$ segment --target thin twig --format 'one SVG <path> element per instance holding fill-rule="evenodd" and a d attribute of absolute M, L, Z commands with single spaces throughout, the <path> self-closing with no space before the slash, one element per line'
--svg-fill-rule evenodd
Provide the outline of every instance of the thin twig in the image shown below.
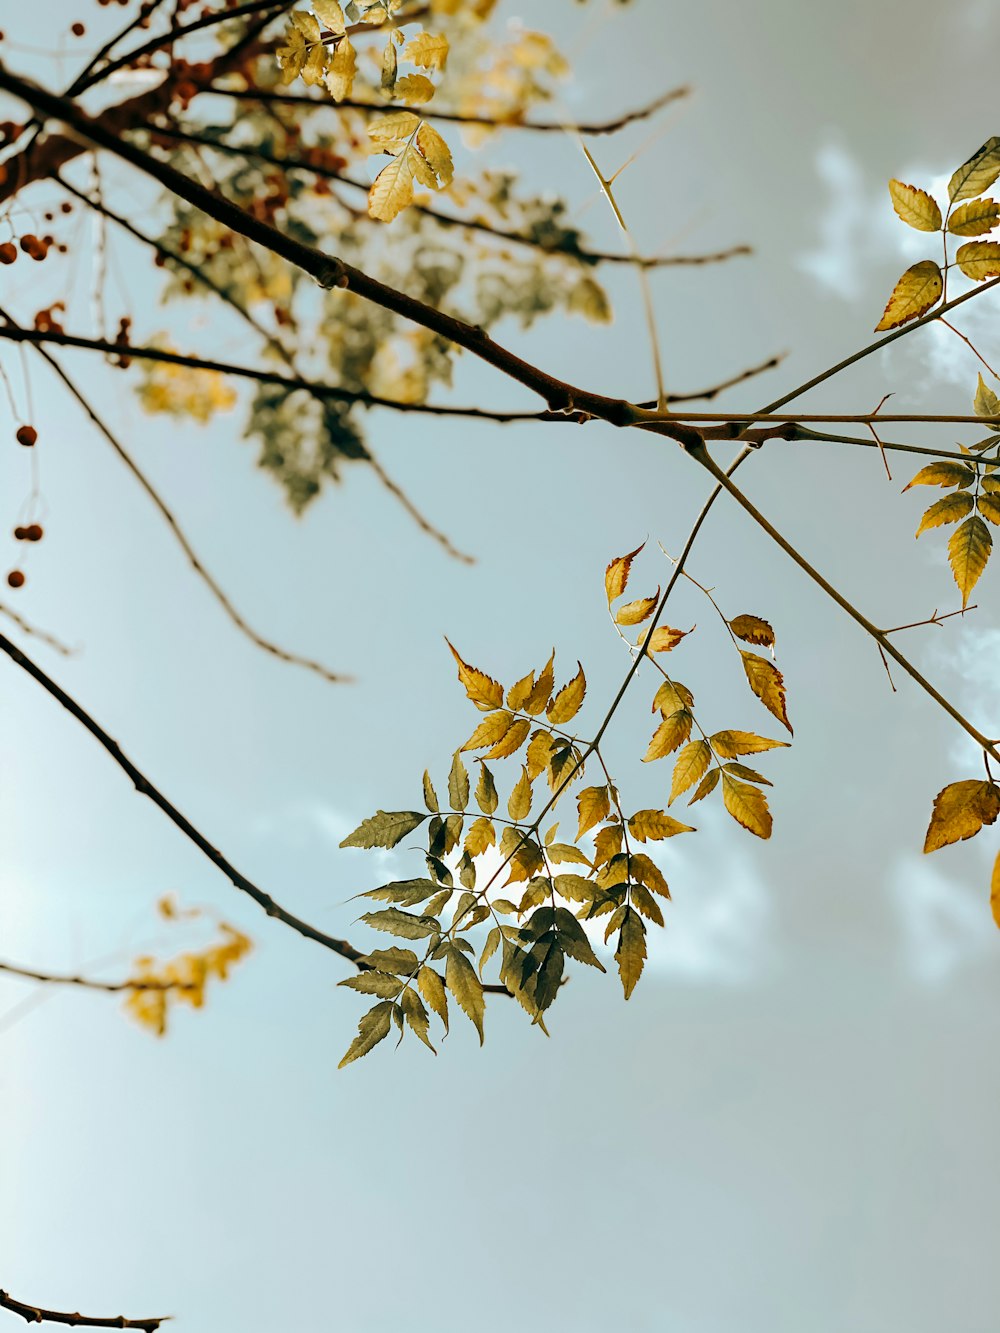
<path fill-rule="evenodd" d="M 135 1319 L 118 1316 L 100 1317 L 84 1315 L 78 1312 L 61 1312 L 27 1304 L 14 1298 L 7 1292 L 0 1290 L 0 1307 L 18 1315 L 29 1323 L 51 1322 L 70 1326 L 142 1330 L 146 1333 L 155 1333 L 171 1316 L 150 1317 Z"/>
<path fill-rule="evenodd" d="M 51 634 L 33 625 L 13 609 L 4 604 L 0 603 L 0 613 L 8 618 L 20 628 L 22 632 L 36 638 L 60 654 L 67 657 L 74 656 L 78 650 L 70 647 Z"/>

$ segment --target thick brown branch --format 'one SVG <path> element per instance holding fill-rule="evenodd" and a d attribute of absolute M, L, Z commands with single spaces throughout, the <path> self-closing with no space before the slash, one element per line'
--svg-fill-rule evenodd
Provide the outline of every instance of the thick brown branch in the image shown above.
<path fill-rule="evenodd" d="M 76 1312 L 62 1312 L 31 1305 L 16 1299 L 0 1289 L 0 1307 L 20 1316 L 28 1323 L 49 1322 L 78 1327 L 143 1330 L 147 1333 L 154 1333 L 171 1317 L 167 1316 L 133 1319 L 123 1316 L 103 1317 L 89 1316 Z"/>

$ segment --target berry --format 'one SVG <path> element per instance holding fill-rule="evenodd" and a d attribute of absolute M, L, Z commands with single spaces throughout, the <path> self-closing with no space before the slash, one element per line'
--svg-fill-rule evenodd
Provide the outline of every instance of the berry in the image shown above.
<path fill-rule="evenodd" d="M 13 242 L 8 242 L 0 243 L 0 263 L 7 265 L 15 262 L 17 257 L 17 249 Z"/>
<path fill-rule="evenodd" d="M 34 542 L 41 540 L 43 535 L 43 530 L 40 524 L 34 523 L 28 526 L 25 533 L 27 540 Z"/>
<path fill-rule="evenodd" d="M 82 37 L 85 32 L 85 25 L 78 21 L 72 24 L 70 29 L 72 34 L 77 37 Z"/>
<path fill-rule="evenodd" d="M 18 428 L 16 435 L 16 439 L 22 446 L 29 447 L 33 446 L 37 440 L 37 431 L 32 425 L 25 425 Z"/>
<path fill-rule="evenodd" d="M 15 540 L 27 540 L 27 528 L 19 525 L 13 531 L 13 533 Z"/>
<path fill-rule="evenodd" d="M 25 582 L 25 576 L 23 572 L 15 569 L 9 572 L 7 578 L 8 585 L 12 588 L 19 588 L 23 586 Z"/>

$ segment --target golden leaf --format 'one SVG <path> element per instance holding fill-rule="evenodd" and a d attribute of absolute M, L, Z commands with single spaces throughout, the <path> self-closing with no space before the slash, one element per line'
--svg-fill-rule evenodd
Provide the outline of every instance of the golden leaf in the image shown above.
<path fill-rule="evenodd" d="M 449 52 L 449 41 L 445 35 L 435 35 L 423 30 L 410 40 L 403 53 L 405 59 L 423 68 L 444 70 Z"/>
<path fill-rule="evenodd" d="M 576 837 L 580 838 L 594 826 L 606 818 L 610 811 L 610 800 L 608 788 L 604 786 L 596 786 L 581 790 L 578 794 L 577 802 L 579 825 Z"/>
<path fill-rule="evenodd" d="M 524 703 L 524 710 L 535 717 L 544 710 L 548 704 L 554 681 L 554 649 L 546 665 L 538 676 Z"/>
<path fill-rule="evenodd" d="M 935 798 L 923 849 L 926 854 L 948 845 L 975 836 L 983 826 L 993 824 L 1000 812 L 1000 789 L 990 781 L 966 780 L 947 785 Z"/>
<path fill-rule="evenodd" d="M 666 680 L 659 686 L 653 700 L 651 711 L 659 711 L 665 716 L 678 710 L 689 709 L 693 707 L 694 697 L 691 691 L 684 685 L 676 681 Z"/>
<path fill-rule="evenodd" d="M 639 842 L 662 840 L 687 831 L 695 831 L 692 826 L 687 826 L 661 811 L 653 809 L 645 809 L 637 812 L 631 816 L 628 822 L 629 830 Z"/>
<path fill-rule="evenodd" d="M 718 784 L 722 771 L 718 768 L 712 768 L 705 776 L 699 784 L 687 805 L 693 804 L 708 796 Z"/>
<path fill-rule="evenodd" d="M 369 189 L 369 215 L 384 222 L 390 222 L 413 201 L 413 164 L 411 160 L 412 148 L 407 146 L 380 171 Z"/>
<path fill-rule="evenodd" d="M 366 1054 L 388 1034 L 390 1028 L 393 1005 L 392 1001 L 382 1001 L 377 1004 L 360 1019 L 358 1033 L 337 1068 L 343 1067 Z"/>
<path fill-rule="evenodd" d="M 737 638 L 753 644 L 771 647 L 775 645 L 775 637 L 774 630 L 768 622 L 758 617 L 750 615 L 741 615 L 728 622 L 731 631 Z"/>
<path fill-rule="evenodd" d="M 532 790 L 531 783 L 526 769 L 522 768 L 521 776 L 513 788 L 508 801 L 508 812 L 511 819 L 515 821 L 522 821 L 529 813 L 532 801 Z"/>
<path fill-rule="evenodd" d="M 309 49 L 304 36 L 299 27 L 292 25 L 286 31 L 286 45 L 278 47 L 276 51 L 276 58 L 281 72 L 281 82 L 285 85 L 292 83 L 299 75 L 309 55 Z"/>
<path fill-rule="evenodd" d="M 507 693 L 507 707 L 518 712 L 522 708 L 529 697 L 534 683 L 534 672 L 530 672 L 511 687 Z"/>
<path fill-rule="evenodd" d="M 340 101 L 350 97 L 356 72 L 356 53 L 349 39 L 346 36 L 339 41 L 327 67 L 325 82 L 328 90 L 335 101 Z"/>
<path fill-rule="evenodd" d="M 772 820 L 764 794 L 755 786 L 738 780 L 726 773 L 722 774 L 722 790 L 725 807 L 735 820 L 750 832 L 763 839 L 767 839 L 771 836 Z"/>
<path fill-rule="evenodd" d="M 975 478 L 975 469 L 965 464 L 946 462 L 939 462 L 922 467 L 909 483 L 903 488 L 904 492 L 917 485 L 936 485 L 942 487 L 951 487 L 956 486 L 963 489 L 971 485 Z"/>
<path fill-rule="evenodd" d="M 315 16 L 307 11 L 293 11 L 289 16 L 291 22 L 302 34 L 306 42 L 310 44 L 319 43 L 321 39 L 321 30 Z"/>
<path fill-rule="evenodd" d="M 634 878 L 656 893 L 669 900 L 670 896 L 668 884 L 658 866 L 644 853 L 634 853 L 631 858 L 631 872 Z"/>
<path fill-rule="evenodd" d="M 680 709 L 664 718 L 653 734 L 646 753 L 643 757 L 643 762 L 651 762 L 671 753 L 688 740 L 692 729 L 693 716 L 688 709 Z"/>
<path fill-rule="evenodd" d="M 484 1040 L 483 1023 L 485 1012 L 485 1003 L 482 985 L 473 967 L 461 950 L 453 946 L 448 951 L 445 974 L 447 986 L 462 1009 L 475 1025 L 478 1031 L 481 1046 Z"/>
<path fill-rule="evenodd" d="M 948 544 L 949 561 L 957 586 L 962 594 L 963 608 L 967 605 L 970 594 L 986 566 L 991 552 L 992 538 L 986 525 L 978 515 L 972 515 L 952 534 Z"/>
<path fill-rule="evenodd" d="M 460 756 L 460 752 L 456 751 L 453 756 L 453 762 L 449 773 L 448 784 L 449 798 L 452 810 L 457 811 L 464 811 L 468 803 L 470 792 L 468 772 Z"/>
<path fill-rule="evenodd" d="M 991 137 L 983 146 L 955 171 L 949 183 L 949 199 L 953 204 L 980 195 L 994 183 L 1000 174 L 1000 138 Z"/>
<path fill-rule="evenodd" d="M 397 111 L 373 118 L 368 125 L 368 134 L 377 146 L 376 152 L 395 150 L 408 140 L 420 124 L 420 118 L 412 112 Z"/>
<path fill-rule="evenodd" d="M 731 759 L 743 755 L 760 753 L 776 748 L 788 748 L 790 743 L 763 737 L 755 734 L 743 731 L 724 730 L 716 733 L 709 738 L 711 745 L 720 757 Z"/>
<path fill-rule="evenodd" d="M 924 260 L 912 266 L 901 276 L 892 292 L 881 319 L 875 327 L 875 331 L 890 330 L 922 316 L 936 304 L 942 294 L 943 282 L 940 269 L 934 261 Z"/>
<path fill-rule="evenodd" d="M 702 778 L 708 768 L 711 758 L 711 750 L 706 740 L 692 741 L 682 749 L 675 764 L 672 781 L 669 804 L 677 797 Z"/>
<path fill-rule="evenodd" d="M 991 277 L 1000 276 L 1000 243 L 988 241 L 973 241 L 960 246 L 956 253 L 955 259 L 962 272 L 968 277 L 976 281 L 983 281 Z"/>
<path fill-rule="evenodd" d="M 623 605 L 615 615 L 615 622 L 622 626 L 631 626 L 641 623 L 652 615 L 659 601 L 660 591 L 659 586 L 656 593 L 653 597 L 638 599 Z"/>
<path fill-rule="evenodd" d="M 1000 927 L 1000 854 L 998 854 L 994 866 L 991 879 L 991 907 L 993 918 L 998 927 Z"/>
<path fill-rule="evenodd" d="M 605 572 L 605 583 L 608 605 L 625 593 L 633 560 L 644 548 L 644 542 L 638 548 L 623 556 L 613 559 L 608 565 Z"/>
<path fill-rule="evenodd" d="M 651 653 L 671 651 L 690 631 L 684 631 L 666 626 L 660 626 L 653 630 L 652 634 L 648 636 L 648 642 L 647 651 Z"/>
<path fill-rule="evenodd" d="M 526 719 L 516 719 L 504 736 L 485 755 L 485 759 L 495 759 L 508 757 L 516 752 L 527 737 L 530 730 L 530 722 Z"/>
<path fill-rule="evenodd" d="M 483 712 L 501 708 L 503 700 L 503 687 L 480 670 L 464 662 L 450 641 L 445 639 L 458 666 L 458 679 L 466 687 L 467 697 Z"/>
<path fill-rule="evenodd" d="M 774 786 L 765 776 L 756 770 L 738 762 L 729 762 L 724 765 L 725 772 L 740 780 L 767 786 Z"/>
<path fill-rule="evenodd" d="M 560 725 L 572 719 L 579 710 L 585 697 L 586 682 L 582 664 L 578 662 L 578 674 L 554 696 L 546 711 L 549 721 L 556 725 Z"/>
<path fill-rule="evenodd" d="M 631 909 L 627 907 L 621 929 L 615 955 L 626 1000 L 629 999 L 641 975 L 646 957 L 645 927 L 639 915 Z"/>
<path fill-rule="evenodd" d="M 893 207 L 897 215 L 909 226 L 920 231 L 931 232 L 939 230 L 942 225 L 942 217 L 940 208 L 934 199 L 924 190 L 891 178 L 888 185 Z"/>
<path fill-rule="evenodd" d="M 423 75 L 409 73 L 397 79 L 394 89 L 394 95 L 400 100 L 412 105 L 423 105 L 430 101 L 436 92 L 436 88 L 432 81 Z"/>
<path fill-rule="evenodd" d="M 555 742 L 550 733 L 539 730 L 533 735 L 526 752 L 528 775 L 533 780 L 548 767 L 551 760 Z"/>
<path fill-rule="evenodd" d="M 337 0 L 313 0 L 313 9 L 317 18 L 329 31 L 338 36 L 343 36 L 346 31 L 346 26 L 343 11 Z"/>
<path fill-rule="evenodd" d="M 477 727 L 471 736 L 461 748 L 462 752 L 494 745 L 506 735 L 514 719 L 510 713 L 500 710 L 487 715 Z"/>
<path fill-rule="evenodd" d="M 621 825 L 616 823 L 607 825 L 599 831 L 595 838 L 595 850 L 593 863 L 595 867 L 604 865 L 611 861 L 620 853 L 623 840 L 623 830 Z"/>
<path fill-rule="evenodd" d="M 963 490 L 953 494 L 945 496 L 931 504 L 923 515 L 915 535 L 917 538 L 926 530 L 947 524 L 957 522 L 971 512 L 974 504 L 973 497 Z"/>
<path fill-rule="evenodd" d="M 980 372 L 978 376 L 977 389 L 973 402 L 974 410 L 978 416 L 988 417 L 1000 417 L 1000 399 L 995 392 L 986 385 Z"/>
<path fill-rule="evenodd" d="M 993 495 L 986 494 L 979 496 L 978 505 L 978 510 L 982 517 L 995 525 L 1000 525 L 1000 499 Z"/>
<path fill-rule="evenodd" d="M 775 665 L 766 659 L 756 654 L 741 650 L 741 656 L 748 682 L 753 692 L 768 709 L 792 733 L 792 728 L 788 719 L 786 708 L 785 688 L 782 675 Z"/>
<path fill-rule="evenodd" d="M 975 199 L 963 204 L 952 213 L 948 222 L 948 231 L 954 235 L 973 236 L 986 234 L 995 228 L 1000 220 L 1000 205 L 992 199 Z"/>
<path fill-rule="evenodd" d="M 637 883 L 631 885 L 630 892 L 631 904 L 640 914 L 661 927 L 665 924 L 662 912 L 655 900 L 643 885 Z"/>
<path fill-rule="evenodd" d="M 473 822 L 466 835 L 464 845 L 465 849 L 471 857 L 477 857 L 489 848 L 495 844 L 495 832 L 492 822 L 482 815 Z"/>
<path fill-rule="evenodd" d="M 448 1011 L 446 990 L 444 979 L 433 969 L 425 965 L 420 968 L 417 977 L 418 987 L 426 1002 L 442 1021 L 446 1032 L 448 1031 Z"/>

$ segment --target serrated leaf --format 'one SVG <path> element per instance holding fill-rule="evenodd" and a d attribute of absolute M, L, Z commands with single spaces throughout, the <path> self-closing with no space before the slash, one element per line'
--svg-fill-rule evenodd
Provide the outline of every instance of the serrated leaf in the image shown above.
<path fill-rule="evenodd" d="M 482 1045 L 484 1040 L 484 1028 L 485 1002 L 482 985 L 473 966 L 462 952 L 452 946 L 447 955 L 445 977 L 447 986 L 460 1007 L 475 1025 Z"/>
<path fill-rule="evenodd" d="M 644 809 L 633 814 L 628 822 L 629 830 L 639 842 L 662 840 L 695 829 L 678 821 L 662 811 L 651 809 Z"/>
<path fill-rule="evenodd" d="M 954 210 L 948 220 L 948 231 L 954 235 L 975 236 L 986 234 L 995 228 L 1000 220 L 1000 205 L 992 199 L 973 199 Z"/>
<path fill-rule="evenodd" d="M 464 811 L 468 804 L 470 792 L 469 776 L 466 768 L 460 756 L 460 752 L 455 751 L 448 781 L 449 798 L 452 810 L 459 811 Z"/>
<path fill-rule="evenodd" d="M 517 822 L 522 821 L 529 813 L 532 801 L 532 787 L 526 769 L 522 767 L 522 774 L 512 789 L 508 802 L 508 812 L 511 819 Z"/>
<path fill-rule="evenodd" d="M 595 867 L 601 866 L 610 861 L 620 853 L 623 841 L 623 830 L 620 824 L 615 823 L 607 825 L 599 831 L 595 838 L 595 851 L 593 861 Z"/>
<path fill-rule="evenodd" d="M 630 908 L 626 908 L 615 955 L 618 966 L 625 999 L 629 999 L 641 975 L 646 957 L 646 932 L 644 924 L 638 914 Z"/>
<path fill-rule="evenodd" d="M 346 30 L 345 17 L 341 6 L 337 0 L 313 0 L 313 9 L 318 20 L 332 33 L 337 36 L 343 36 Z"/>
<path fill-rule="evenodd" d="M 511 687 L 507 693 L 507 707 L 515 711 L 520 711 L 529 697 L 534 684 L 535 678 L 534 672 L 529 672 Z"/>
<path fill-rule="evenodd" d="M 707 797 L 717 787 L 721 774 L 720 768 L 712 768 L 704 777 L 699 784 L 688 802 L 689 806 Z"/>
<path fill-rule="evenodd" d="M 738 780 L 727 773 L 722 774 L 722 791 L 724 804 L 728 812 L 741 826 L 762 839 L 770 839 L 772 828 L 772 818 L 764 794 L 755 786 Z"/>
<path fill-rule="evenodd" d="M 407 45 L 403 53 L 405 59 L 423 68 L 441 70 L 445 68 L 449 51 L 449 42 L 446 36 L 422 31 L 414 36 Z"/>
<path fill-rule="evenodd" d="M 694 697 L 691 691 L 684 685 L 679 682 L 670 680 L 664 680 L 657 690 L 653 700 L 651 711 L 659 711 L 665 716 L 675 712 L 693 707 Z"/>
<path fill-rule="evenodd" d="M 398 71 L 397 46 L 391 34 L 384 47 L 381 67 L 380 88 L 390 97 L 393 93 Z"/>
<path fill-rule="evenodd" d="M 623 605 L 615 614 L 614 618 L 617 624 L 627 627 L 639 624 L 649 618 L 655 610 L 659 600 L 660 592 L 659 586 L 655 595 L 651 597 L 637 599 Z"/>
<path fill-rule="evenodd" d="M 775 646 L 775 636 L 773 628 L 767 621 L 755 616 L 743 614 L 728 622 L 731 632 L 738 638 L 752 644 L 771 647 Z"/>
<path fill-rule="evenodd" d="M 527 719 L 521 718 L 515 720 L 505 734 L 486 754 L 484 758 L 491 759 L 505 758 L 515 753 L 526 739 L 531 728 L 531 723 Z"/>
<path fill-rule="evenodd" d="M 514 720 L 511 714 L 503 710 L 498 710 L 487 715 L 476 728 L 473 733 L 461 748 L 461 752 L 493 746 L 505 736 Z"/>
<path fill-rule="evenodd" d="M 554 738 L 546 731 L 538 730 L 532 737 L 527 749 L 526 758 L 529 777 L 533 780 L 548 768 L 555 746 Z"/>
<path fill-rule="evenodd" d="M 890 330 L 922 316 L 934 306 L 942 294 L 943 282 L 940 269 L 934 261 L 923 260 L 907 269 L 897 282 L 886 306 L 882 317 L 874 331 Z"/>
<path fill-rule="evenodd" d="M 962 272 L 969 278 L 979 282 L 1000 275 L 1000 243 L 988 241 L 971 241 L 959 247 L 954 258 Z"/>
<path fill-rule="evenodd" d="M 535 717 L 542 712 L 548 704 L 554 683 L 554 649 L 546 665 L 539 674 L 524 702 L 524 711 Z"/>
<path fill-rule="evenodd" d="M 914 229 L 929 232 L 940 230 L 942 223 L 941 211 L 936 201 L 925 191 L 896 179 L 890 179 L 888 186 L 894 210 L 901 220 Z"/>
<path fill-rule="evenodd" d="M 353 84 L 356 73 L 356 52 L 348 37 L 344 36 L 338 43 L 327 65 L 324 82 L 330 94 L 335 101 L 342 101 L 350 96 L 353 89 Z"/>
<path fill-rule="evenodd" d="M 396 846 L 402 839 L 421 825 L 427 817 L 425 813 L 412 811 L 390 812 L 379 810 L 375 815 L 366 819 L 346 838 L 338 845 L 342 848 L 353 847 L 368 849 L 378 847 L 389 849 Z"/>
<path fill-rule="evenodd" d="M 741 656 L 748 682 L 753 692 L 764 705 L 792 733 L 792 728 L 787 717 L 785 690 L 783 678 L 777 667 L 770 661 L 756 654 L 741 650 Z"/>
<path fill-rule="evenodd" d="M 724 765 L 724 771 L 740 780 L 767 786 L 773 786 L 770 780 L 756 770 L 738 762 L 729 762 Z"/>
<path fill-rule="evenodd" d="M 930 529 L 959 521 L 972 511 L 974 504 L 973 497 L 965 491 L 961 491 L 945 496 L 931 504 L 925 512 L 914 536 L 919 537 L 922 533 Z"/>
<path fill-rule="evenodd" d="M 338 985 L 350 988 L 360 993 L 374 995 L 383 999 L 395 999 L 405 984 L 399 977 L 375 970 L 360 973 L 356 976 L 349 977 L 340 981 Z"/>
<path fill-rule="evenodd" d="M 393 946 L 385 949 L 374 950 L 367 954 L 360 960 L 375 969 L 385 972 L 394 972 L 401 975 L 408 976 L 413 974 L 418 966 L 419 961 L 417 955 L 411 950 Z"/>
<path fill-rule="evenodd" d="M 986 385 L 980 372 L 977 382 L 977 389 L 973 402 L 974 410 L 978 416 L 988 417 L 1000 417 L 1000 399 L 995 392 Z"/>
<path fill-rule="evenodd" d="M 398 906 L 414 906 L 424 900 L 437 889 L 435 883 L 427 879 L 410 879 L 401 881 L 394 881 L 375 889 L 367 891 L 359 896 L 378 901 L 391 902 Z"/>
<path fill-rule="evenodd" d="M 435 1049 L 429 1038 L 429 1016 L 423 1004 L 415 991 L 408 987 L 400 996 L 399 1004 L 407 1023 L 416 1036 L 436 1055 Z"/>
<path fill-rule="evenodd" d="M 665 923 L 661 909 L 647 889 L 642 884 L 631 884 L 630 889 L 630 900 L 633 907 L 645 918 L 651 920 L 656 924 L 662 927 Z"/>
<path fill-rule="evenodd" d="M 947 488 L 954 487 L 965 488 L 971 485 L 975 478 L 975 469 L 966 464 L 947 462 L 939 462 L 923 466 L 903 490 L 905 492 L 917 485 L 934 485 Z"/>
<path fill-rule="evenodd" d="M 466 850 L 470 856 L 476 857 L 484 853 L 487 849 L 495 844 L 495 832 L 492 822 L 486 817 L 477 818 L 467 832 L 464 845 Z"/>
<path fill-rule="evenodd" d="M 397 149 L 407 141 L 420 124 L 420 119 L 416 114 L 406 111 L 395 111 L 373 118 L 368 124 L 367 129 L 369 136 L 377 146 L 375 151 L 380 152 Z"/>
<path fill-rule="evenodd" d="M 435 934 L 439 929 L 439 923 L 433 918 L 426 916 L 419 916 L 391 907 L 375 912 L 362 914 L 360 920 L 374 929 L 402 938 L 415 940 L 428 937 Z"/>
<path fill-rule="evenodd" d="M 558 933 L 560 944 L 566 955 L 581 963 L 596 968 L 602 972 L 606 970 L 596 955 L 585 932 L 576 917 L 567 908 L 557 907 L 554 913 L 554 924 Z"/>
<path fill-rule="evenodd" d="M 389 1033 L 394 1005 L 391 1001 L 383 1001 L 377 1004 L 362 1017 L 358 1026 L 358 1033 L 337 1067 L 342 1068 L 365 1055 Z"/>
<path fill-rule="evenodd" d="M 690 631 L 685 631 L 666 626 L 659 626 L 653 630 L 651 634 L 647 636 L 648 642 L 647 651 L 651 653 L 672 651 Z"/>
<path fill-rule="evenodd" d="M 983 520 L 977 515 L 972 515 L 949 538 L 948 549 L 949 562 L 957 585 L 962 595 L 962 606 L 966 607 L 972 590 L 986 567 L 992 548 L 992 537 Z"/>
<path fill-rule="evenodd" d="M 417 132 L 416 139 L 417 148 L 429 167 L 435 179 L 435 188 L 443 189 L 450 185 L 454 175 L 454 167 L 451 153 L 447 143 L 440 133 L 424 120 Z M 408 80 L 404 79 L 397 84 L 397 96 L 400 88 Z M 418 78 L 422 76 L 408 76 L 408 78 Z"/>
<path fill-rule="evenodd" d="M 560 725 L 570 720 L 575 716 L 582 704 L 586 693 L 586 681 L 582 665 L 578 661 L 578 672 L 571 681 L 556 693 L 546 709 L 546 714 L 550 722 L 555 725 Z"/>
<path fill-rule="evenodd" d="M 492 774 L 484 763 L 480 763 L 480 773 L 476 788 L 475 797 L 480 809 L 486 814 L 493 814 L 498 806 L 498 795 Z"/>
<path fill-rule="evenodd" d="M 942 847 L 975 836 L 984 825 L 992 825 L 1000 812 L 1000 789 L 990 781 L 966 780 L 950 784 L 940 791 L 934 800 L 931 817 L 922 851 L 929 853 Z"/>
<path fill-rule="evenodd" d="M 631 871 L 632 877 L 654 892 L 665 898 L 670 900 L 670 894 L 667 882 L 659 868 L 646 853 L 634 853 L 631 858 Z M 719 770 L 711 770 L 717 773 Z"/>
<path fill-rule="evenodd" d="M 595 892 L 595 886 L 593 882 L 582 876 L 571 873 L 562 873 L 555 876 L 553 881 L 556 892 L 562 897 L 571 901 L 582 903 L 588 903 L 593 899 Z"/>
<path fill-rule="evenodd" d="M 478 669 L 464 662 L 450 641 L 446 640 L 458 667 L 458 678 L 465 688 L 469 699 L 483 712 L 501 708 L 503 701 L 503 690 L 500 684 Z"/>
<path fill-rule="evenodd" d="M 577 805 L 579 820 L 577 839 L 606 818 L 610 811 L 610 796 L 607 786 L 595 786 L 579 791 L 577 798 Z"/>
<path fill-rule="evenodd" d="M 429 773 L 426 769 L 423 776 L 423 789 L 424 799 L 429 811 L 433 813 L 439 812 L 439 805 L 437 795 L 430 777 Z"/>
<path fill-rule="evenodd" d="M 632 562 L 644 547 L 645 541 L 639 547 L 625 555 L 613 559 L 606 568 L 605 575 L 605 587 L 609 608 L 613 601 L 624 594 L 628 583 Z"/>
<path fill-rule="evenodd" d="M 321 42 L 321 30 L 316 18 L 313 14 L 305 11 L 293 11 L 289 16 L 292 23 L 302 34 L 307 43 L 314 44 Z"/>
<path fill-rule="evenodd" d="M 669 803 L 701 779 L 708 768 L 711 758 L 711 750 L 706 740 L 698 740 L 688 744 L 681 750 L 674 767 Z"/>
<path fill-rule="evenodd" d="M 955 203 L 981 195 L 986 189 L 990 188 L 1000 174 L 1000 138 L 992 137 L 954 172 L 949 183 L 949 200 Z"/>
<path fill-rule="evenodd" d="M 500 945 L 502 935 L 499 927 L 495 926 L 488 933 L 486 942 L 482 951 L 479 962 L 479 971 L 481 976 L 486 965 L 493 956 Z"/>
<path fill-rule="evenodd" d="M 1000 499 L 993 495 L 984 494 L 979 496 L 978 509 L 980 515 L 994 525 L 1000 525 Z"/>
<path fill-rule="evenodd" d="M 546 845 L 546 853 L 550 862 L 554 864 L 580 864 L 589 866 L 590 862 L 584 853 L 577 847 L 571 844 L 553 842 Z"/>
<path fill-rule="evenodd" d="M 711 744 L 720 757 L 732 759 L 742 755 L 761 753 L 776 748 L 788 748 L 790 743 L 763 737 L 746 731 L 723 730 L 716 733 L 709 738 Z"/>
<path fill-rule="evenodd" d="M 420 967 L 417 977 L 417 984 L 421 994 L 434 1013 L 441 1019 L 446 1033 L 449 1027 L 447 997 L 444 979 L 433 969 L 425 965 Z"/>
<path fill-rule="evenodd" d="M 646 753 L 643 757 L 643 762 L 652 762 L 671 753 L 688 740 L 692 731 L 693 715 L 686 709 L 680 709 L 664 718 L 653 734 Z"/>
<path fill-rule="evenodd" d="M 390 222 L 414 200 L 412 148 L 408 145 L 379 172 L 369 190 L 369 215 L 384 222 Z"/>

